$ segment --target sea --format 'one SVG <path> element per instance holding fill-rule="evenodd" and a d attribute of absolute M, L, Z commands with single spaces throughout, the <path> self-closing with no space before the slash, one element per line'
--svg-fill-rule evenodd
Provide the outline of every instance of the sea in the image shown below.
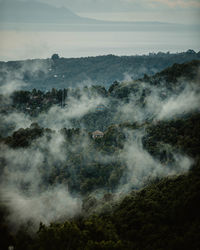
<path fill-rule="evenodd" d="M 156 53 L 160 51 L 165 52 L 173 52 L 173 53 L 185 51 L 189 49 L 194 49 L 197 53 L 200 49 L 200 34 L 199 30 L 191 30 L 187 29 L 179 30 L 173 29 L 172 31 L 159 29 L 158 31 L 147 30 L 121 31 L 114 31 L 110 30 L 106 31 L 85 31 L 77 30 L 75 31 L 67 29 L 66 32 L 64 29 L 60 30 L 26 30 L 18 28 L 19 29 L 0 29 L 0 61 L 19 60 L 39 58 L 50 58 L 52 54 L 57 53 L 61 57 L 71 58 L 72 57 L 82 57 L 104 55 L 110 54 L 119 55 L 141 55 L 151 53 Z"/>

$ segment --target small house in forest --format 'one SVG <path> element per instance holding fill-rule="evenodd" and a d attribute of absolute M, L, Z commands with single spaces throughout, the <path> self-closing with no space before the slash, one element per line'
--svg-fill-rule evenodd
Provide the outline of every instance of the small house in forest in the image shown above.
<path fill-rule="evenodd" d="M 94 131 L 92 134 L 92 138 L 94 139 L 98 138 L 102 138 L 104 134 L 104 133 L 98 130 Z"/>
<path fill-rule="evenodd" d="M 104 111 L 105 110 L 105 106 L 101 104 L 100 106 L 99 104 L 96 108 L 96 111 Z"/>

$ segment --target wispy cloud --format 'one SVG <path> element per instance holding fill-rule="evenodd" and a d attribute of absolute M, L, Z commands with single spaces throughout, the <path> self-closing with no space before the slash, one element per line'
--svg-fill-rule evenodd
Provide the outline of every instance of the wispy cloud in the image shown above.
<path fill-rule="evenodd" d="M 183 173 L 188 171 L 194 161 L 188 157 L 184 155 L 177 154 L 173 154 L 173 148 L 169 148 L 173 155 L 173 169 L 170 164 L 168 165 L 166 164 L 164 165 L 156 159 L 151 156 L 143 147 L 142 140 L 143 134 L 144 136 L 144 131 L 137 130 L 133 132 L 127 130 L 127 139 L 125 143 L 124 147 L 121 153 L 121 157 L 127 166 L 127 170 L 121 180 L 121 184 L 118 188 L 118 192 L 125 192 L 129 191 L 133 188 L 140 188 L 149 180 L 156 178 L 161 178 L 165 176 L 171 176 Z"/>
<path fill-rule="evenodd" d="M 155 3 L 159 3 L 167 6 L 172 8 L 176 7 L 183 8 L 200 8 L 200 1 L 198 0 L 154 0 L 151 2 Z"/>
<path fill-rule="evenodd" d="M 84 0 L 84 7 L 82 4 L 82 0 L 73 0 L 75 1 L 67 0 L 40 0 L 38 1 L 46 3 L 59 7 L 64 6 L 76 12 L 77 11 L 101 11 L 107 12 L 118 11 L 134 11 L 140 9 L 140 10 L 145 9 L 158 8 L 163 6 L 166 7 L 191 8 L 195 8 L 200 7 L 200 1 L 198 0 L 98 0 L 94 1 L 90 0 Z"/>

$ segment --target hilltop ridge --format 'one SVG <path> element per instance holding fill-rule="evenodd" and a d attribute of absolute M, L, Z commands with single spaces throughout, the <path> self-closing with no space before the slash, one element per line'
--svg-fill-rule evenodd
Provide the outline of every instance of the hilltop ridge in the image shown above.
<path fill-rule="evenodd" d="M 166 68 L 171 66 L 175 63 L 182 63 L 194 60 L 200 60 L 200 53 L 189 49 L 188 51 L 180 53 L 151 53 L 148 55 L 122 56 L 109 55 L 92 57 L 72 58 L 65 58 L 59 57 L 56 59 L 38 59 L 18 61 L 0 62 L 0 85 L 2 85 L 17 77 L 19 79 L 26 83 L 25 89 L 30 90 L 34 88 L 42 90 L 48 90 L 54 87 L 58 89 L 72 87 L 79 87 L 89 85 L 101 85 L 107 88 L 116 80 L 121 81 L 142 78 L 145 74 L 150 76 Z"/>

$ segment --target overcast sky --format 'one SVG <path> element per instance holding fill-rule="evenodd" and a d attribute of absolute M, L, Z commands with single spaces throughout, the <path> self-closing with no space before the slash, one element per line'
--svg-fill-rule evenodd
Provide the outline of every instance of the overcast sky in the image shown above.
<path fill-rule="evenodd" d="M 29 1 L 31 2 L 36 1 L 46 3 L 53 5 L 57 7 L 65 7 L 82 16 L 104 20 L 123 21 L 156 21 L 171 22 L 200 24 L 200 0 L 20 0 L 25 2 Z M 15 1 L 17 0 L 0 0 L 0 1 Z"/>
<path fill-rule="evenodd" d="M 136 34 L 133 32 L 126 33 L 114 32 L 95 33 L 89 32 L 48 32 L 48 29 L 44 32 L 35 32 L 31 29 L 25 30 L 21 27 L 15 30 L 10 30 L 0 29 L 0 60 L 13 60 L 31 58 L 43 58 L 51 56 L 54 53 L 58 53 L 62 56 L 69 57 L 76 57 L 94 55 L 107 54 L 130 55 L 138 53 L 144 53 L 160 51 L 183 51 L 190 48 L 199 51 L 200 37 L 200 33 L 197 29 L 194 33 L 188 25 L 188 30 L 184 33 L 179 31 L 170 33 L 164 30 L 161 32 L 140 32 Z M 65 7 L 82 16 L 103 20 L 122 21 L 154 21 L 175 23 L 200 25 L 200 0 L 38 0 L 36 1 L 46 3 L 58 7 Z M 5 1 L 8 3 L 17 0 L 0 0 L 0 2 Z M 32 2 L 37 0 L 21 0 L 25 2 L 29 1 Z"/>
<path fill-rule="evenodd" d="M 157 21 L 170 22 L 187 23 L 191 23 L 195 24 L 200 23 L 200 0 L 39 0 L 41 1 L 58 6 L 64 6 L 69 8 L 75 12 L 86 17 L 95 18 L 103 20 L 124 21 Z M 84 12 L 87 14 L 82 14 Z"/>
<path fill-rule="evenodd" d="M 134 11 L 149 11 L 180 10 L 194 10 L 200 9 L 200 0 L 20 0 L 25 2 L 28 1 L 34 2 L 32 1 L 44 2 L 56 6 L 60 7 L 64 6 L 76 12 L 98 12 L 96 11 L 103 12 L 110 12 L 115 11 L 113 12 Z M 0 2 L 5 1 L 12 1 L 10 0 L 0 0 Z M 11 0 L 14 1 L 16 0 Z"/>
<path fill-rule="evenodd" d="M 178 10 L 193 9 L 200 8 L 200 1 L 198 0 L 39 0 L 43 2 L 44 2 L 58 6 L 65 6 L 72 9 L 73 11 L 77 11 L 79 12 L 84 11 L 88 12 L 90 11 L 95 12 L 99 11 L 106 12 L 117 11 L 115 12 L 128 11 L 135 11 L 139 10 L 139 11 L 143 10 L 149 11 L 147 10 L 152 10 L 156 11 L 161 10 L 174 9 Z M 25 0 L 23 1 L 27 1 L 29 0 Z M 30 0 L 28 1 L 32 1 L 34 0 Z"/>

